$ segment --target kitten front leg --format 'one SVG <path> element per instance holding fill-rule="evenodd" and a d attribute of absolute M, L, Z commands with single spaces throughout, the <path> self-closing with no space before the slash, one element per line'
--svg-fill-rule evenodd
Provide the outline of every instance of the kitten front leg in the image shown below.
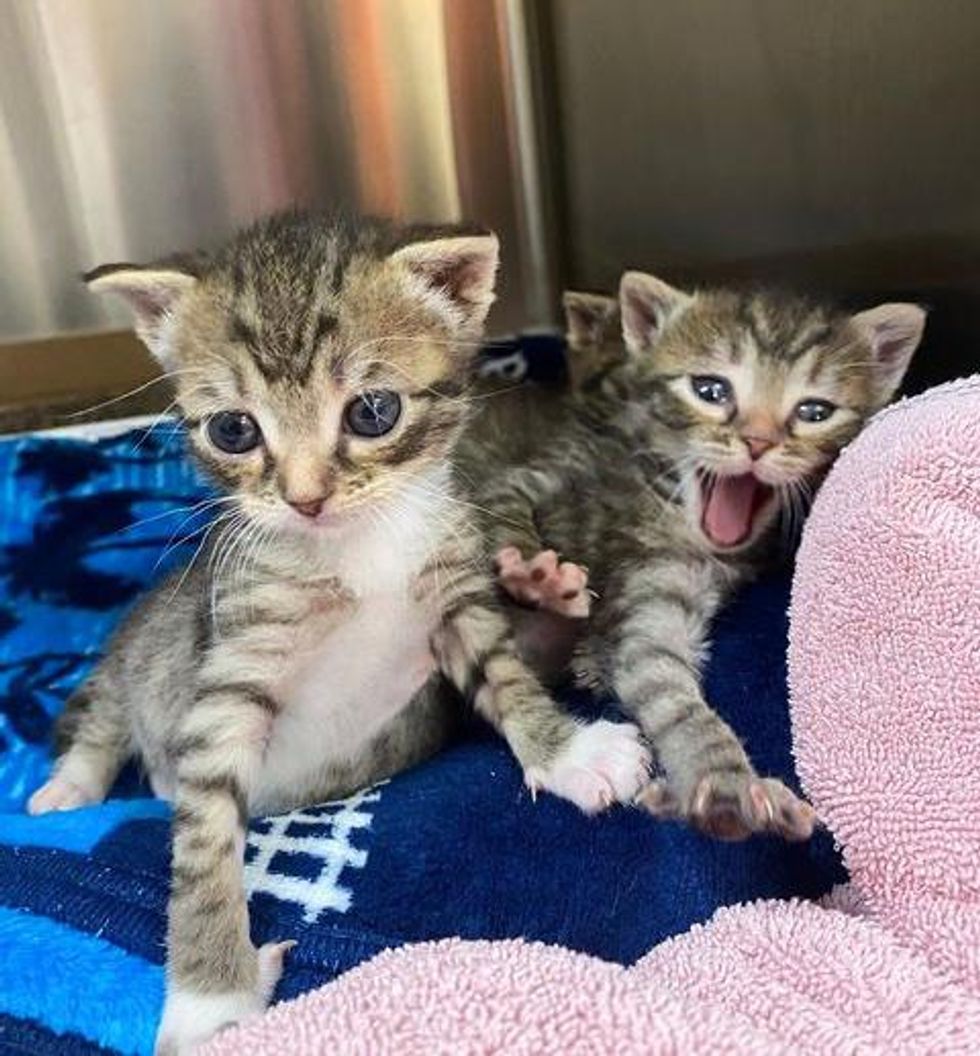
<path fill-rule="evenodd" d="M 51 776 L 30 798 L 27 805 L 28 813 L 37 815 L 59 810 L 67 810 L 102 801 L 111 787 L 121 766 L 132 753 L 129 715 L 114 686 L 97 674 L 72 694 L 56 724 L 56 739 L 59 755 Z"/>
<path fill-rule="evenodd" d="M 458 553 L 454 559 L 441 555 L 439 576 L 431 581 L 446 584 L 438 599 L 444 620 L 431 642 L 437 662 L 448 679 L 505 738 L 523 768 L 526 783 L 533 791 L 546 790 L 570 800 L 587 813 L 597 812 L 616 802 L 630 802 L 648 780 L 650 757 L 633 724 L 598 721 L 585 726 L 563 712 L 520 658 L 509 622 L 492 602 L 492 584 L 472 555 Z"/>
<path fill-rule="evenodd" d="M 265 1009 L 276 984 L 289 943 L 271 944 L 255 950 L 250 939 L 248 912 L 243 883 L 243 860 L 248 798 L 278 706 L 273 696 L 261 684 L 209 682 L 205 670 L 198 696 L 183 722 L 174 751 L 178 758 L 173 828 L 172 883 L 168 914 L 167 994 L 155 1052 L 168 1055 L 187 1053 L 222 1027 Z"/>
<path fill-rule="evenodd" d="M 555 496 L 561 489 L 562 481 L 558 474 L 548 468 L 520 467 L 505 471 L 489 486 L 480 491 L 479 496 L 486 513 L 482 527 L 492 553 L 497 555 L 507 548 L 514 548 L 526 557 L 531 557 L 545 548 L 536 521 L 535 512 Z"/>
<path fill-rule="evenodd" d="M 543 550 L 526 559 L 518 546 L 506 546 L 495 555 L 499 581 L 504 590 L 517 601 L 529 606 L 572 619 L 585 619 L 590 613 L 591 597 L 588 588 L 588 573 L 584 567 L 567 561 L 561 561 L 554 550 Z"/>
<path fill-rule="evenodd" d="M 603 622 L 611 649 L 612 686 L 653 746 L 667 777 L 648 786 L 638 801 L 657 815 L 682 817 L 709 834 L 724 839 L 742 839 L 755 832 L 772 832 L 793 840 L 810 838 L 815 822 L 814 810 L 776 779 L 758 777 L 734 731 L 707 705 L 702 692 L 699 665 L 705 630 L 717 604 L 717 594 L 686 567 L 666 565 L 636 568 L 626 573 L 616 593 L 617 602 Z"/>
<path fill-rule="evenodd" d="M 546 549 L 537 524 L 537 511 L 551 504 L 563 487 L 563 476 L 553 470 L 531 466 L 514 468 L 501 475 L 481 497 L 489 513 L 483 526 L 494 557 L 499 584 L 504 592 L 523 605 L 579 620 L 589 616 L 591 601 L 586 568 L 568 561 L 562 561 L 554 550 Z"/>

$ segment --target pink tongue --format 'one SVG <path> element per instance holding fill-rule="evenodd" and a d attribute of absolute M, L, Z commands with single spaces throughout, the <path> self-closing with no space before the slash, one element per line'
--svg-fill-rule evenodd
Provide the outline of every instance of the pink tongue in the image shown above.
<path fill-rule="evenodd" d="M 751 473 L 739 476 L 717 477 L 707 491 L 703 513 L 702 526 L 711 541 L 721 546 L 733 546 L 745 539 L 749 534 L 752 522 L 754 501 L 759 483 Z"/>

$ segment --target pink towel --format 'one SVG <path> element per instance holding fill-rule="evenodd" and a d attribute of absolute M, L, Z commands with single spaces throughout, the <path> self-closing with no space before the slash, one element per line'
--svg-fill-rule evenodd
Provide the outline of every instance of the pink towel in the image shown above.
<path fill-rule="evenodd" d="M 791 614 L 790 677 L 796 754 L 801 778 L 820 815 L 843 845 L 852 881 L 823 904 L 764 902 L 722 910 L 708 924 L 658 946 L 629 970 L 559 948 L 515 942 L 437 942 L 389 951 L 323 988 L 221 1035 L 205 1049 L 210 1056 L 253 1053 L 334 1054 L 618 1053 L 974 1053 L 980 1051 L 980 377 L 943 387 L 887 410 L 840 459 L 815 504 L 800 552 Z"/>

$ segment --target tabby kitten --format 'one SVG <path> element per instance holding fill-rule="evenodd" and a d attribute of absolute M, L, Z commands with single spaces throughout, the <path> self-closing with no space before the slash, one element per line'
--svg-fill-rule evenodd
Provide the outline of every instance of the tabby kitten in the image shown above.
<path fill-rule="evenodd" d="M 621 281 L 620 304 L 627 357 L 577 402 L 575 420 L 526 467 L 511 469 L 478 496 L 497 515 L 487 525 L 497 550 L 502 585 L 519 600 L 571 616 L 587 616 L 578 661 L 583 677 L 616 694 L 652 744 L 665 776 L 645 790 L 643 801 L 655 813 L 686 818 L 708 833 L 728 839 L 766 830 L 799 840 L 812 834 L 814 812 L 777 780 L 758 778 L 736 735 L 706 703 L 699 678 L 710 620 L 727 596 L 780 552 L 778 521 L 797 513 L 839 451 L 895 392 L 922 334 L 925 312 L 911 304 L 886 304 L 848 317 L 791 297 L 721 291 L 687 294 L 647 274 L 628 272 Z M 583 567 L 557 561 L 556 551 L 587 566 L 592 599 Z"/>
<path fill-rule="evenodd" d="M 173 878 L 168 917 L 168 987 L 157 1051 L 181 1053 L 222 1026 L 266 1005 L 280 973 L 286 942 L 253 949 L 241 877 L 247 817 L 337 797 L 402 769 L 437 750 L 450 729 L 453 703 L 442 690 L 447 681 L 502 732 L 534 785 L 567 794 L 588 810 L 631 796 L 642 786 L 647 758 L 634 726 L 608 723 L 580 726 L 561 713 L 520 659 L 495 597 L 478 531 L 452 489 L 449 458 L 468 412 L 462 394 L 493 293 L 499 246 L 495 237 L 462 229 L 406 229 L 378 222 L 344 223 L 292 212 L 258 223 L 212 257 L 181 258 L 149 266 L 109 265 L 88 275 L 91 288 L 123 295 L 135 312 L 137 333 L 172 374 L 193 453 L 227 493 L 197 559 L 154 591 L 126 622 L 99 667 L 69 702 L 59 728 L 61 753 L 51 780 L 29 801 L 34 814 L 102 800 L 124 760 L 137 756 L 157 793 L 174 801 Z"/>
<path fill-rule="evenodd" d="M 455 468 L 462 492 L 479 497 L 490 465 L 495 475 L 529 462 L 545 449 L 553 436 L 561 436 L 573 423 L 577 413 L 575 395 L 595 388 L 608 370 L 625 359 L 617 298 L 599 294 L 565 290 L 563 301 L 568 366 L 563 381 L 545 385 L 526 382 L 520 384 L 494 375 L 481 380 L 476 397 L 476 410 L 458 448 Z M 529 607 L 508 609 L 522 656 L 546 682 L 562 682 L 574 649 L 580 616 L 588 614 L 587 578 L 580 567 L 570 562 L 560 562 L 553 550 L 537 554 L 527 570 L 520 561 L 517 575 L 508 579 L 505 569 L 501 584 L 515 598 Z M 493 510 L 483 509 L 484 516 L 494 517 Z"/>

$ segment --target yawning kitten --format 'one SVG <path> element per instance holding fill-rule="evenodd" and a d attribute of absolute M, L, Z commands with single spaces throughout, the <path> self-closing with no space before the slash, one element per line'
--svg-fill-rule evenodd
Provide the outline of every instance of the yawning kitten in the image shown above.
<path fill-rule="evenodd" d="M 172 375 L 193 452 L 227 494 L 196 560 L 154 591 L 124 624 L 100 666 L 70 701 L 60 727 L 62 753 L 53 777 L 29 802 L 34 813 L 99 801 L 127 757 L 138 756 L 156 792 L 174 801 L 173 876 L 168 929 L 168 990 L 157 1049 L 178 1052 L 266 1003 L 279 976 L 285 943 L 253 949 L 242 882 L 242 857 L 247 817 L 335 798 L 421 760 L 446 740 L 454 705 L 442 676 L 502 731 L 534 785 L 566 794 L 588 810 L 633 795 L 642 785 L 647 759 L 633 726 L 605 722 L 582 728 L 560 712 L 516 655 L 512 635 L 496 603 L 478 533 L 452 490 L 449 459 L 468 411 L 463 393 L 492 296 L 499 249 L 495 237 L 461 229 L 406 229 L 375 222 L 344 223 L 289 213 L 253 226 L 213 257 L 182 258 L 150 266 L 110 265 L 88 276 L 90 287 L 123 295 L 135 312 L 139 335 Z"/>
<path fill-rule="evenodd" d="M 703 699 L 700 672 L 709 622 L 727 595 L 779 552 L 778 516 L 794 517 L 839 451 L 895 392 L 921 336 L 925 313 L 914 304 L 886 304 L 850 317 L 785 296 L 725 292 L 684 293 L 651 276 L 632 272 L 621 279 L 620 304 L 627 360 L 605 373 L 596 390 L 583 396 L 562 435 L 551 435 L 530 465 L 504 473 L 478 495 L 494 514 L 487 525 L 498 548 L 502 584 L 517 599 L 573 617 L 592 615 L 582 630 L 580 665 L 586 677 L 618 695 L 657 752 L 666 777 L 648 790 L 645 801 L 654 812 L 683 816 L 714 835 L 732 838 L 767 830 L 802 839 L 812 832 L 813 812 L 778 781 L 757 777 L 737 737 Z"/>

